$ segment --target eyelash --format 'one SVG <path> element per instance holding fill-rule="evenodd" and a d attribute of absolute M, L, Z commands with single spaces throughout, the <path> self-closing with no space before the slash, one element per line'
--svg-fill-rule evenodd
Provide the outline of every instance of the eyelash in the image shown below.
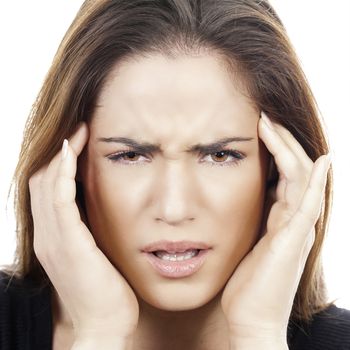
<path fill-rule="evenodd" d="M 222 166 L 235 166 L 239 165 L 239 163 L 245 159 L 245 155 L 239 152 L 232 149 L 220 149 L 210 153 L 202 154 L 200 154 L 205 156 L 210 155 L 214 155 L 218 153 L 222 153 L 223 151 L 224 155 L 233 156 L 235 160 L 227 162 L 209 162 L 210 165 L 213 166 L 217 165 Z M 143 155 L 132 150 L 126 150 L 128 151 L 124 151 L 107 156 L 107 158 L 113 162 L 117 162 L 125 156 L 131 153 L 135 154 L 135 156 L 141 156 Z M 136 162 L 130 161 L 131 162 L 122 163 L 120 164 L 129 165 L 136 165 L 140 163 Z"/>

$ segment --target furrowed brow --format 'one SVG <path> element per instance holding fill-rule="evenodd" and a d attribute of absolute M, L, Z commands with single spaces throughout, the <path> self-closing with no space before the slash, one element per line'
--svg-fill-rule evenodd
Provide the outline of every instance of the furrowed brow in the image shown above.
<path fill-rule="evenodd" d="M 96 139 L 100 142 L 111 143 L 120 143 L 132 148 L 135 152 L 140 153 L 161 153 L 162 151 L 160 144 L 153 144 L 146 142 L 139 142 L 133 139 L 124 137 L 109 137 L 107 138 L 103 137 Z M 211 153 L 219 150 L 228 144 L 232 142 L 245 142 L 255 140 L 251 137 L 230 137 L 221 139 L 220 139 L 212 143 L 204 144 L 196 144 L 186 149 L 185 152 L 192 153 Z"/>
<path fill-rule="evenodd" d="M 141 153 L 154 153 L 161 152 L 161 148 L 159 144 L 153 144 L 146 142 L 139 142 L 133 139 L 124 137 L 110 137 L 108 138 L 102 137 L 97 139 L 99 142 L 112 143 L 120 143 L 126 145 L 136 151 L 134 152 Z"/>
<path fill-rule="evenodd" d="M 211 153 L 221 149 L 222 148 L 228 144 L 234 142 L 243 142 L 250 141 L 254 140 L 254 138 L 246 137 L 228 137 L 230 138 L 226 138 L 220 139 L 212 143 L 204 144 L 196 144 L 187 149 L 186 152 L 192 152 L 194 153 L 198 152 L 203 153 Z"/>

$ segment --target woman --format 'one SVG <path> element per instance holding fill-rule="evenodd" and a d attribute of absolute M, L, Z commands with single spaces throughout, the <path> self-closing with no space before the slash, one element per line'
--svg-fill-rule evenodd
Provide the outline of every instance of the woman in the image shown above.
<path fill-rule="evenodd" d="M 85 2 L 63 40 L 28 121 L 15 177 L 18 240 L 17 259 L 12 273 L 3 274 L 0 317 L 2 349 L 219 349 L 349 349 L 350 312 L 327 302 L 320 255 L 329 216 L 332 184 L 328 143 L 316 110 L 314 99 L 280 20 L 267 1 L 240 0 L 214 1 L 99 0 Z"/>

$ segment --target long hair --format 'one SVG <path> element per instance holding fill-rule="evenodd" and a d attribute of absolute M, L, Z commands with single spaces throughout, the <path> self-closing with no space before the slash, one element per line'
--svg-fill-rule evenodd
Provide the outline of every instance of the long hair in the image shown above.
<path fill-rule="evenodd" d="M 39 282 L 38 286 L 46 286 L 51 283 L 35 254 L 33 247 L 33 221 L 30 204 L 29 177 L 50 160 L 60 149 L 63 139 L 70 136 L 79 121 L 88 121 L 93 114 L 97 99 L 111 71 L 119 61 L 138 56 L 158 53 L 172 57 L 182 54 L 194 54 L 202 52 L 218 55 L 224 59 L 228 74 L 241 77 L 247 92 L 258 109 L 266 112 L 272 120 L 286 127 L 302 146 L 312 161 L 329 152 L 325 130 L 314 98 L 302 69 L 282 23 L 268 1 L 246 0 L 89 0 L 84 2 L 64 37 L 59 47 L 26 123 L 19 159 L 13 178 L 17 241 L 17 247 L 12 267 L 15 274 L 21 277 L 30 276 Z M 332 198 L 333 177 L 331 168 L 328 175 L 321 215 L 316 224 L 316 238 L 308 258 L 295 298 L 291 315 L 292 319 L 310 320 L 313 314 L 329 307 L 321 260 L 321 250 L 328 224 Z"/>

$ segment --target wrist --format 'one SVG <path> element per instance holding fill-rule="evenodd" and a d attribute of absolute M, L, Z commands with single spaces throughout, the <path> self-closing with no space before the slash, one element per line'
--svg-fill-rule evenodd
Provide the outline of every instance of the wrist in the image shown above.
<path fill-rule="evenodd" d="M 287 337 L 286 330 L 274 331 L 268 329 L 264 329 L 254 330 L 251 328 L 241 327 L 239 331 L 236 329 L 230 332 L 230 350 L 257 350 L 255 349 L 264 350 L 288 350 Z"/>
<path fill-rule="evenodd" d="M 112 336 L 100 335 L 102 336 L 92 336 L 76 337 L 73 345 L 71 350 L 94 350 L 98 349 L 111 350 L 128 350 L 132 348 L 132 339 L 123 338 Z"/>
<path fill-rule="evenodd" d="M 287 350 L 289 349 L 286 341 L 280 339 L 266 340 L 268 339 L 263 340 L 259 339 L 233 339 L 235 340 L 230 340 L 230 350 L 257 350 L 255 349 L 264 350 Z"/>

